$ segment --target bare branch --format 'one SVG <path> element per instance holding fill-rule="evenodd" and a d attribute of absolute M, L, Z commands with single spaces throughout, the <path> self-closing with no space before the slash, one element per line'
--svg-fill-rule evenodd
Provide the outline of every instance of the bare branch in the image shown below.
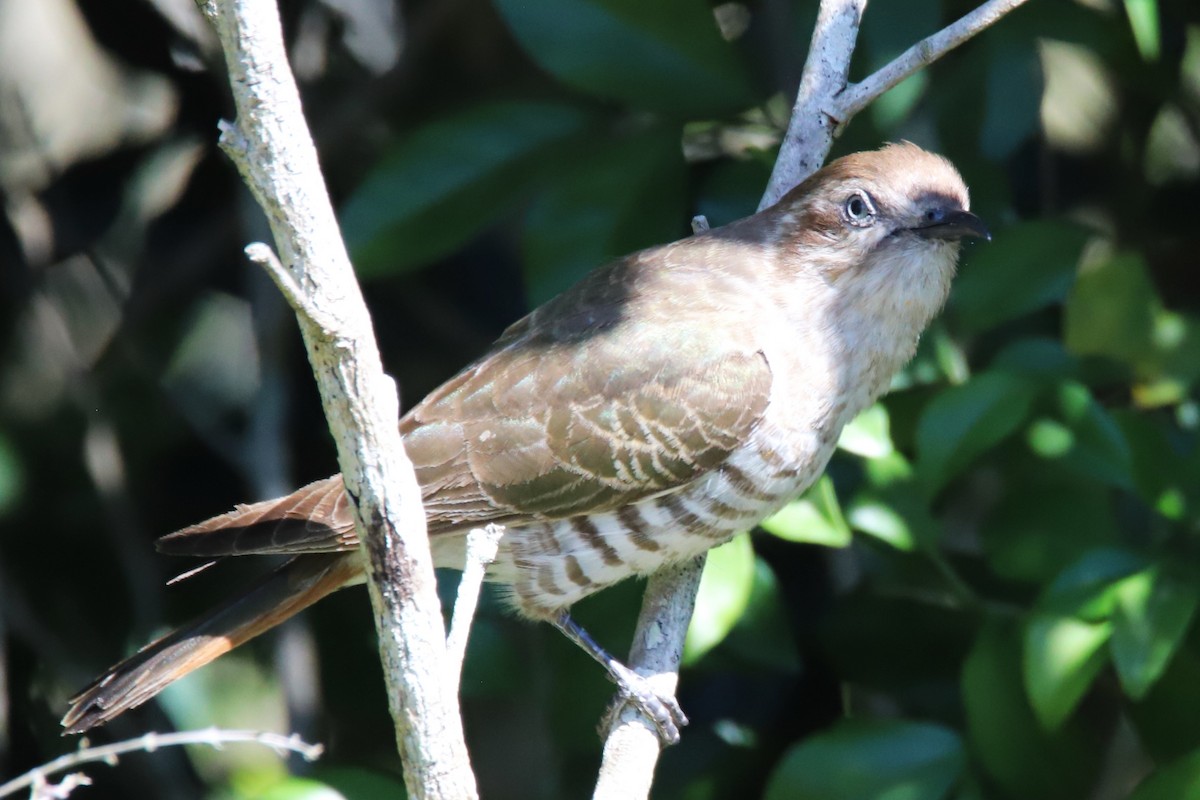
<path fill-rule="evenodd" d="M 847 86 L 850 63 L 867 0 L 822 0 L 801 79 L 797 97 L 772 175 L 759 206 L 760 210 L 774 204 L 788 191 L 821 166 L 830 150 L 839 120 L 832 120 L 827 113 L 831 100 Z"/>
<path fill-rule="evenodd" d="M 384 374 L 366 307 L 352 270 L 320 172 L 316 154 L 285 52 L 275 0 L 203 0 L 199 7 L 215 29 L 224 51 L 238 114 L 237 123 L 224 125 L 221 142 L 267 215 L 282 264 L 268 268 L 295 309 L 321 395 L 368 564 L 367 578 L 375 614 L 385 678 L 410 797 L 475 798 L 477 794 L 464 742 L 455 686 L 447 678 L 445 640 L 419 488 L 398 433 L 399 404 L 393 382 Z"/>
<path fill-rule="evenodd" d="M 865 108 L 878 97 L 904 80 L 993 24 L 1005 15 L 1023 4 L 1028 0 L 989 0 L 951 25 L 915 44 L 898 57 L 859 83 L 850 85 L 836 98 L 831 114 L 844 123 Z"/>
<path fill-rule="evenodd" d="M 675 691 L 686 633 L 692 616 L 705 558 L 701 558 L 658 571 L 651 577 L 645 592 L 630 656 L 630 664 L 640 674 L 649 678 L 658 692 L 669 695 Z M 608 729 L 594 800 L 629 800 L 648 797 L 662 744 L 655 725 L 631 704 L 624 703 L 615 708 L 608 722 Z"/>
<path fill-rule="evenodd" d="M 220 749 L 226 744 L 247 743 L 263 745 L 282 755 L 292 751 L 299 754 L 309 761 L 314 761 L 322 755 L 324 748 L 319 744 L 309 744 L 301 740 L 298 735 L 286 736 L 274 733 L 239 730 L 224 730 L 213 727 L 205 730 L 176 732 L 166 734 L 148 733 L 140 737 L 97 747 L 84 746 L 38 767 L 0 786 L 0 798 L 7 797 L 22 789 L 45 783 L 48 776 L 88 763 L 103 762 L 111 767 L 117 763 L 119 756 L 134 752 L 152 753 L 162 747 L 200 744 Z M 86 777 L 65 780 L 59 787 L 85 785 Z"/>

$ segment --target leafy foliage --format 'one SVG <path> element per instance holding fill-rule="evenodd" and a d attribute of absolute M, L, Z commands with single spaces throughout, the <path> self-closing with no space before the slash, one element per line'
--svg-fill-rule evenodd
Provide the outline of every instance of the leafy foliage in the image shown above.
<path fill-rule="evenodd" d="M 1200 20 L 1193 0 L 1126 0 L 1118 5 L 1046 0 L 1023 9 L 886 95 L 844 129 L 833 155 L 909 137 L 959 164 L 995 241 L 967 246 L 949 304 L 888 396 L 847 428 L 825 478 L 755 531 L 712 553 L 688 643 L 680 700 L 694 722 L 662 761 L 656 798 L 1034 799 L 1195 797 L 1200 790 L 1200 403 L 1200 297 L 1193 275 L 1200 239 Z M 80 98 L 72 130 L 6 135 L 15 155 L 0 154 L 0 188 L 10 200 L 0 265 L 14 264 L 0 396 L 0 684 L 0 767 L 31 765 L 62 749 L 52 734 L 64 695 L 153 629 L 210 605 L 240 580 L 199 578 L 165 594 L 160 580 L 185 568 L 150 558 L 151 537 L 288 484 L 330 473 L 334 463 L 290 320 L 240 263 L 240 249 L 262 223 L 245 215 L 236 178 L 212 147 L 223 76 L 191 72 L 188 38 L 146 3 L 111 2 L 141 23 L 124 30 L 82 2 L 73 61 L 104 57 L 122 68 L 0 70 L 22 84 L 29 114 L 0 110 L 0 126 L 43 124 L 39 98 Z M 463 366 L 510 322 L 609 258 L 687 234 L 693 213 L 720 225 L 755 209 L 806 53 L 816 1 L 711 5 L 694 0 L 472 0 L 404 4 L 408 34 L 398 66 L 380 71 L 365 32 L 397 37 L 380 2 L 331 20 L 325 2 L 287 3 L 297 66 L 309 69 L 304 99 L 382 343 L 407 405 Z M 286 776 L 276 763 L 208 754 L 163 764 L 180 796 L 371 797 L 401 791 L 364 598 L 346 591 L 306 615 L 322 677 L 267 679 L 266 646 L 240 651 L 130 719 L 136 728 L 209 723 L 310 728 L 330 745 L 326 763 L 304 779 Z M 597 668 L 553 631 L 514 620 L 500 597 L 484 598 L 462 685 L 468 738 L 486 797 L 548 798 L 585 795 L 596 765 L 594 725 L 612 691 Z M 879 1 L 868 6 L 853 75 L 860 77 L 973 5 L 950 0 Z M 581 604 L 578 619 L 616 653 L 629 643 L 639 588 L 630 583 Z M 98 779 L 92 797 L 144 796 L 148 780 L 123 765 Z M 283 664 L 306 664 L 285 638 Z M 109 97 L 101 116 L 84 98 Z"/>

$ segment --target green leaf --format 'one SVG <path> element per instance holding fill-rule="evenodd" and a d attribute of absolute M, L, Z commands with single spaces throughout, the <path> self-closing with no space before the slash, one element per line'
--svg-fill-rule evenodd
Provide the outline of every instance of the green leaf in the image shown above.
<path fill-rule="evenodd" d="M 971 750 L 989 777 L 1005 790 L 1001 796 L 1031 800 L 1060 800 L 1064 797 L 1087 797 L 1100 765 L 1092 731 L 1069 722 L 1057 731 L 1049 731 L 1036 721 L 1021 679 L 1021 640 L 1018 630 L 1009 620 L 988 619 L 982 629 L 962 669 L 962 693 Z"/>
<path fill-rule="evenodd" d="M 1116 592 L 1116 605 L 1112 619 L 1113 631 L 1111 649 L 1118 676 L 1126 692 L 1135 699 L 1141 699 L 1162 675 L 1186 635 L 1200 599 L 1200 593 L 1194 585 L 1175 578 L 1156 566 L 1121 580 Z"/>
<path fill-rule="evenodd" d="M 1066 222 L 1045 220 L 1019 223 L 997 231 L 993 242 L 972 247 L 964 256 L 965 263 L 956 280 L 949 307 L 955 319 L 955 328 L 967 334 L 981 333 L 999 324 L 1062 301 L 1073 283 L 1080 254 L 1088 235 L 1082 227 Z"/>
<path fill-rule="evenodd" d="M 748 72 L 731 44 L 722 40 L 709 5 L 697 0 L 533 0 L 494 0 L 496 7 L 520 43 L 535 61 L 569 86 L 592 95 L 646 109 L 684 116 L 718 115 L 746 107 L 755 101 Z"/>
<path fill-rule="evenodd" d="M 1080 370 L 1078 359 L 1067 352 L 1060 340 L 1042 337 L 1031 337 L 1017 340 L 997 354 L 990 365 L 992 369 L 1023 374 L 1048 382 L 1056 382 L 1066 377 L 1075 377 Z"/>
<path fill-rule="evenodd" d="M 525 194 L 541 168 L 553 163 L 547 154 L 588 128 L 594 117 L 582 108 L 544 103 L 500 102 L 475 107 L 423 126 L 393 149 L 365 179 L 341 209 L 342 229 L 360 275 L 372 277 L 421 266 L 457 248 Z"/>
<path fill-rule="evenodd" d="M 976 458 L 1014 432 L 1024 420 L 1035 395 L 1036 387 L 1029 379 L 1010 373 L 992 371 L 975 376 L 966 384 L 947 389 L 929 403 L 919 421 L 916 436 L 918 472 L 929 495 L 933 495 Z"/>
<path fill-rule="evenodd" d="M 894 447 L 890 436 L 887 409 L 881 404 L 877 403 L 859 414 L 844 427 L 838 442 L 839 448 L 866 458 L 882 458 L 894 453 Z"/>
<path fill-rule="evenodd" d="M 1109 499 L 1101 486 L 1058 480 L 1061 476 L 1044 474 L 1027 469 L 1028 475 L 1021 474 L 1019 467 L 1008 474 L 1014 484 L 1007 495 L 984 521 L 982 529 L 983 539 L 990 566 L 998 575 L 1012 580 L 1048 582 L 1086 553 L 1113 543 L 1117 540 L 1117 530 Z"/>
<path fill-rule="evenodd" d="M 407 796 L 404 784 L 399 775 L 358 767 L 332 766 L 319 765 L 314 771 L 314 777 L 331 787 L 335 788 L 345 800 L 375 800 L 382 798 L 401 800 Z"/>
<path fill-rule="evenodd" d="M 1115 548 L 1097 548 L 1086 553 L 1055 577 L 1038 600 L 1037 608 L 1040 613 L 1062 616 L 1071 616 L 1089 622 L 1105 622 L 1111 617 L 1117 606 L 1119 588 L 1123 581 L 1145 569 L 1146 563 L 1143 558 L 1127 551 Z"/>
<path fill-rule="evenodd" d="M 255 796 L 262 800 L 350 800 L 345 795 L 333 788 L 319 781 L 300 777 L 290 776 Z"/>
<path fill-rule="evenodd" d="M 754 213 L 763 191 L 769 180 L 771 167 L 760 160 L 750 159 L 743 160 L 723 159 L 712 164 L 701 177 L 696 207 L 698 213 L 706 216 L 712 228 L 718 227 Z"/>
<path fill-rule="evenodd" d="M 0 518 L 4 515 L 14 506 L 21 495 L 24 487 L 24 475 L 21 463 L 14 448 L 7 436 L 0 432 Z"/>
<path fill-rule="evenodd" d="M 1111 636 L 1111 626 L 1108 622 L 1092 623 L 1071 617 L 1037 613 L 1025 625 L 1024 676 L 1030 702 L 1042 725 L 1051 730 L 1058 728 L 1073 711 L 1107 660 L 1108 654 L 1103 648 Z"/>
<path fill-rule="evenodd" d="M 1064 340 L 1068 349 L 1078 355 L 1101 355 L 1134 364 L 1150 351 L 1154 318 L 1159 302 L 1140 254 L 1119 254 L 1108 258 L 1085 262 L 1065 305 L 1065 327 Z"/>
<path fill-rule="evenodd" d="M 1140 54 L 1145 61 L 1153 62 L 1158 60 L 1161 50 L 1158 1 L 1154 0 L 1125 0 L 1124 4 L 1130 23 L 1130 27 Z"/>
<path fill-rule="evenodd" d="M 1200 796 L 1200 749 L 1154 772 L 1133 791 L 1128 800 L 1191 800 Z"/>
<path fill-rule="evenodd" d="M 878 499 L 857 497 L 849 510 L 849 519 L 854 528 L 862 531 L 902 551 L 911 552 L 917 548 L 917 541 L 906 519 L 892 506 Z"/>
<path fill-rule="evenodd" d="M 1097 250 L 1097 254 L 1083 259 L 1083 265 L 1065 307 L 1065 344 L 1074 354 L 1104 356 L 1130 366 L 1141 382 L 1133 387 L 1135 400 L 1142 406 L 1161 406 L 1180 402 L 1191 384 L 1200 376 L 1200 318 L 1165 309 L 1149 277 L 1144 257 L 1136 253 L 1105 254 Z"/>
<path fill-rule="evenodd" d="M 1007 158 L 1028 138 L 1037 130 L 1044 81 L 1041 72 L 1036 43 L 1033 37 L 1019 37 L 998 29 L 995 34 L 980 43 L 988 49 L 985 116 L 981 128 L 980 145 L 984 155 L 996 160 Z"/>
<path fill-rule="evenodd" d="M 1057 387 L 1053 399 L 1057 419 L 1042 418 L 1034 421 L 1027 431 L 1027 437 L 1032 450 L 1045 459 L 1084 477 L 1127 489 L 1133 487 L 1132 454 L 1123 432 L 1110 413 L 1098 403 L 1085 385 L 1067 380 Z"/>
<path fill-rule="evenodd" d="M 940 27 L 941 3 L 937 0 L 908 0 L 908 2 L 879 4 L 862 17 L 862 38 L 865 52 L 871 71 L 877 70 L 907 49 L 912 43 L 929 35 Z M 876 127 L 882 130 L 889 130 L 906 119 L 924 94 L 929 82 L 929 74 L 922 70 L 886 92 L 871 105 L 870 112 Z"/>
<path fill-rule="evenodd" d="M 759 525 L 769 533 L 789 541 L 835 547 L 847 547 L 851 541 L 851 531 L 842 513 L 832 481 L 828 476 L 824 476 L 800 498 L 793 501 Z"/>
<path fill-rule="evenodd" d="M 800 671 L 800 660 L 788 611 L 777 577 L 765 560 L 755 557 L 754 577 L 751 595 L 745 611 L 737 624 L 723 643 L 722 648 L 731 651 L 740 663 L 753 664 L 779 672 L 794 674 Z"/>
<path fill-rule="evenodd" d="M 1177 520 L 1183 519 L 1197 501 L 1197 489 L 1200 485 L 1200 467 L 1195 458 L 1185 458 L 1176 439 L 1177 435 L 1170 423 L 1158 417 L 1127 411 L 1118 411 L 1116 418 L 1130 447 L 1133 477 L 1137 491 L 1142 500 L 1168 519 Z"/>
<path fill-rule="evenodd" d="M 685 232 L 685 169 L 677 129 L 656 128 L 636 135 L 596 142 L 584 149 L 573 163 L 549 177 L 547 186 L 535 196 L 526 218 L 523 242 L 525 283 L 531 304 L 537 306 L 574 284 L 593 268 L 632 251 L 680 238 Z"/>
<path fill-rule="evenodd" d="M 812 736 L 788 751 L 769 780 L 764 800 L 940 800 L 962 776 L 966 759 L 962 743 L 955 732 L 939 725 L 892 720 L 851 720 L 841 721 L 829 731 Z"/>
<path fill-rule="evenodd" d="M 1159 764 L 1171 762 L 1181 758 L 1200 747 L 1200 716 L 1195 713 L 1200 684 L 1200 654 L 1195 646 L 1196 638 L 1192 635 L 1171 660 L 1165 672 L 1147 693 L 1143 699 L 1122 703 L 1122 709 L 1134 727 L 1140 746 L 1147 755 Z"/>
<path fill-rule="evenodd" d="M 709 552 L 697 596 L 696 605 L 685 640 L 683 660 L 686 665 L 694 663 L 724 639 L 738 622 L 747 608 L 752 594 L 755 572 L 755 558 L 748 534 L 742 534 Z"/>

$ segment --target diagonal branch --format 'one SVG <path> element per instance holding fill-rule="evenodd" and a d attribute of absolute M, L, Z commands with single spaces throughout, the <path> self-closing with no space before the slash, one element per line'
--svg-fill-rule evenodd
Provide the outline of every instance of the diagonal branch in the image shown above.
<path fill-rule="evenodd" d="M 830 114 L 843 123 L 861 111 L 882 94 L 968 40 L 1028 0 L 990 0 L 947 27 L 912 46 L 895 59 L 859 83 L 849 85 L 835 100 Z"/>
<path fill-rule="evenodd" d="M 266 214 L 281 258 L 278 266 L 267 259 L 268 270 L 295 311 L 318 384 L 362 543 L 389 699 L 410 798 L 475 798 L 477 794 L 466 751 L 454 685 L 449 680 L 444 635 L 420 491 L 398 432 L 399 407 L 394 384 L 383 372 L 368 313 L 340 235 L 285 52 L 275 0 L 202 0 L 199 7 L 216 31 L 224 51 L 237 111 L 237 123 L 224 125 L 220 141 Z"/>

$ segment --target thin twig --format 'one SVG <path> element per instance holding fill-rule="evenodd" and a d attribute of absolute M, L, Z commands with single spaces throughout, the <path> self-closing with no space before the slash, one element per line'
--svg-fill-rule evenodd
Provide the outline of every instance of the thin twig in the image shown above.
<path fill-rule="evenodd" d="M 465 561 L 458 588 L 447 643 L 449 659 L 454 671 L 453 684 L 459 685 L 469 634 L 487 567 L 495 560 L 500 540 L 504 533 L 504 526 L 492 523 L 483 528 L 472 529 L 467 533 Z"/>
<path fill-rule="evenodd" d="M 149 733 L 137 738 L 96 747 L 82 747 L 33 769 L 0 786 L 0 799 L 9 796 L 22 789 L 30 787 L 49 776 L 83 764 L 99 762 L 114 766 L 121 755 L 139 751 L 149 753 L 163 747 L 200 744 L 220 749 L 226 744 L 241 743 L 259 744 L 270 748 L 280 755 L 296 752 L 310 762 L 322 756 L 324 745 L 306 743 L 296 734 L 289 736 L 268 732 L 218 729 L 214 727 L 205 730 L 176 732 L 164 734 Z"/>
<path fill-rule="evenodd" d="M 262 242 L 252 242 L 243 249 L 247 259 L 264 270 L 273 281 L 293 308 L 300 308 L 310 319 L 315 321 L 316 309 L 312 308 L 305 295 L 293 276 L 284 266 L 270 246 Z"/>
<path fill-rule="evenodd" d="M 843 124 L 866 107 L 878 97 L 924 67 L 929 65 L 991 25 L 1028 0 L 989 0 L 954 23 L 912 46 L 892 61 L 859 83 L 849 85 L 835 100 L 829 114 Z"/>

